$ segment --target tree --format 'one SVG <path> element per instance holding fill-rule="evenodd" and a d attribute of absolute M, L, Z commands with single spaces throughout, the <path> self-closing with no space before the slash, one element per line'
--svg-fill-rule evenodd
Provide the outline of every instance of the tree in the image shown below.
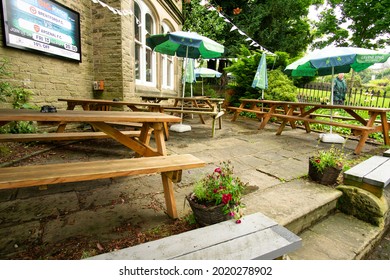
<path fill-rule="evenodd" d="M 194 0 L 187 2 L 188 1 L 183 2 L 183 12 L 185 20 L 183 26 L 182 30 L 196 32 L 204 36 L 214 40 L 223 45 L 225 43 L 223 34 L 224 34 L 226 25 L 225 21 L 214 12 L 209 12 L 205 7 L 200 5 L 200 0 Z"/>
<path fill-rule="evenodd" d="M 314 35 L 318 41 L 314 43 L 313 47 L 322 48 L 331 44 L 339 46 L 348 46 L 363 47 L 373 49 L 382 48 L 390 45 L 389 35 L 390 31 L 390 0 L 328 0 L 326 8 L 320 15 L 320 21 L 315 24 L 316 28 Z"/>
<path fill-rule="evenodd" d="M 313 4 L 320 4 L 324 0 L 253 0 L 249 1 L 239 0 L 231 1 L 215 0 L 210 2 L 222 12 L 226 17 L 251 38 L 268 50 L 272 52 L 281 51 L 286 52 L 293 56 L 305 51 L 313 39 L 310 29 L 308 18 L 309 7 Z M 231 26 L 227 25 L 224 33 L 226 44 L 231 53 L 235 53 L 241 44 L 245 43 L 246 38 L 237 33 L 237 31 L 230 31 Z"/>

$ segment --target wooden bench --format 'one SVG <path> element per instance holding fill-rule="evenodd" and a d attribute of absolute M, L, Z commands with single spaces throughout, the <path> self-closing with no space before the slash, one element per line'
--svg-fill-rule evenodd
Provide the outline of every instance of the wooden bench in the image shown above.
<path fill-rule="evenodd" d="M 9 189 L 44 185 L 62 183 L 83 181 L 108 178 L 158 173 L 161 173 L 162 180 L 168 215 L 173 218 L 178 218 L 172 182 L 180 182 L 181 178 L 182 170 L 196 168 L 206 166 L 205 162 L 189 154 L 178 155 L 120 159 L 105 160 L 85 162 L 75 162 L 54 164 L 11 167 L 0 168 L 0 189 Z"/>
<path fill-rule="evenodd" d="M 348 170 L 344 172 L 343 184 L 350 185 L 362 188 L 372 193 L 378 197 L 381 198 L 383 194 L 384 188 L 388 187 L 390 183 L 390 157 L 380 156 L 373 156 L 368 159 L 360 163 Z"/>
<path fill-rule="evenodd" d="M 365 126 L 346 123 L 332 121 L 316 119 L 317 118 L 311 118 L 295 116 L 290 115 L 276 114 L 272 114 L 272 117 L 274 117 L 282 119 L 289 121 L 299 121 L 313 123 L 324 124 L 332 126 L 336 126 L 348 128 L 362 131 L 363 130 L 369 131 L 373 131 L 377 128 L 373 127 L 367 127 Z"/>
<path fill-rule="evenodd" d="M 63 141 L 94 139 L 109 138 L 108 134 L 101 132 L 66 132 L 62 133 L 38 133 L 16 134 L 0 134 L 0 142 L 20 142 L 41 141 Z M 120 131 L 125 135 L 131 137 L 140 137 L 140 131 Z"/>
<path fill-rule="evenodd" d="M 301 238 L 275 222 L 261 213 L 257 213 L 244 216 L 241 224 L 237 224 L 231 220 L 189 231 L 131 247 L 99 255 L 89 258 L 91 260 L 203 260 L 249 260 L 253 259 L 264 260 L 270 260 L 278 258 L 301 247 Z"/>

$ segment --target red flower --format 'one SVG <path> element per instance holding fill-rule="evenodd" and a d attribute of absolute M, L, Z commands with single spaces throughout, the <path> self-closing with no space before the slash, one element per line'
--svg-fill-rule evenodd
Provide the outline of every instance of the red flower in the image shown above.
<path fill-rule="evenodd" d="M 241 222 L 240 218 L 239 220 L 236 220 L 236 224 L 240 224 Z"/>
<path fill-rule="evenodd" d="M 222 172 L 221 168 L 219 167 L 215 169 L 214 172 L 221 174 Z"/>
<path fill-rule="evenodd" d="M 222 201 L 224 204 L 228 204 L 231 199 L 232 201 L 232 194 L 223 194 L 222 197 Z"/>
<path fill-rule="evenodd" d="M 320 163 L 320 159 L 318 159 L 314 160 L 318 163 Z"/>

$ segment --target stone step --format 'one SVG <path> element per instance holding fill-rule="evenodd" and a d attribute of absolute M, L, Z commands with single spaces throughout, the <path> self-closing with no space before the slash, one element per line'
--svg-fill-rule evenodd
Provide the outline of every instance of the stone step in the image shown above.
<path fill-rule="evenodd" d="M 299 235 L 302 239 L 302 247 L 288 254 L 288 259 L 297 260 L 350 260 L 361 259 L 372 249 L 376 242 L 380 240 L 384 231 L 384 227 L 378 227 L 360 220 L 352 216 L 344 214 L 340 212 L 336 212 L 303 232 Z"/>
<path fill-rule="evenodd" d="M 259 193 L 252 193 L 245 196 L 246 212 L 252 213 L 261 212 L 296 234 L 298 234 L 336 211 L 336 204 L 338 199 L 342 194 L 342 192 L 333 188 L 315 183 L 311 181 L 301 179 L 297 179 L 282 183 L 263 190 Z"/>

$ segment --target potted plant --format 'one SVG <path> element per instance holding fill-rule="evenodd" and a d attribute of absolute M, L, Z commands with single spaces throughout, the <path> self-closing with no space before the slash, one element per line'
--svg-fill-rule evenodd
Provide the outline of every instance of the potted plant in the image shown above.
<path fill-rule="evenodd" d="M 239 178 L 233 175 L 233 168 L 230 161 L 225 161 L 221 163 L 220 167 L 215 168 L 213 172 L 195 183 L 193 192 L 186 197 L 194 214 L 196 221 L 202 226 L 210 225 L 230 219 L 235 219 L 236 223 L 241 223 L 242 211 L 244 206 L 241 201 L 242 195 L 245 185 Z"/>
<path fill-rule="evenodd" d="M 337 148 L 332 145 L 329 150 L 318 150 L 313 156 L 309 158 L 309 177 L 313 180 L 322 184 L 327 185 L 334 185 L 337 181 L 338 177 L 344 166 L 345 156 L 342 150 Z"/>

